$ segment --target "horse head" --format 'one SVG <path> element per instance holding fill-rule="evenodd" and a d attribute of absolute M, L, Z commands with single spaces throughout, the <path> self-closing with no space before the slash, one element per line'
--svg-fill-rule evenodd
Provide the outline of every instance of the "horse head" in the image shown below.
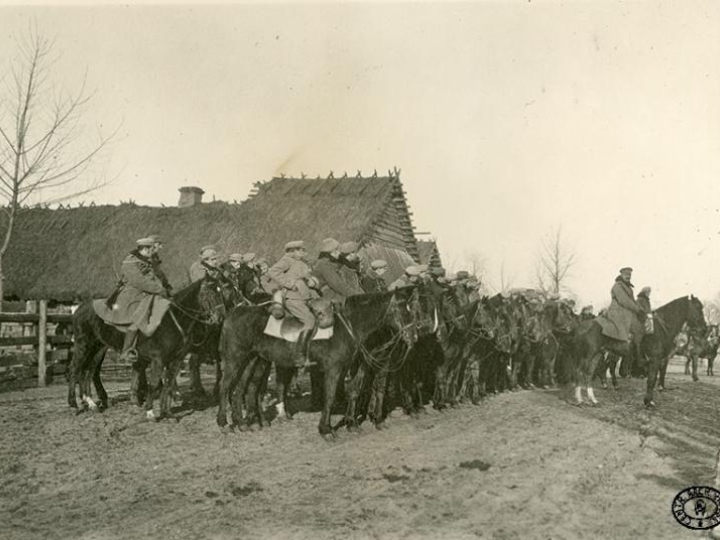
<path fill-rule="evenodd" d="M 417 313 L 422 309 L 419 300 L 417 288 L 400 288 L 392 292 L 390 304 L 386 316 L 391 329 L 399 334 L 409 349 L 416 343 L 419 335 L 417 320 Z"/>
<path fill-rule="evenodd" d="M 698 298 L 691 294 L 688 299 L 688 304 L 687 321 L 689 326 L 704 335 L 707 331 L 707 324 L 705 320 L 702 302 Z"/>
<path fill-rule="evenodd" d="M 334 325 L 334 316 L 333 305 L 331 301 L 325 298 L 318 298 L 307 303 L 309 307 L 317 319 L 319 328 L 328 328 Z"/>

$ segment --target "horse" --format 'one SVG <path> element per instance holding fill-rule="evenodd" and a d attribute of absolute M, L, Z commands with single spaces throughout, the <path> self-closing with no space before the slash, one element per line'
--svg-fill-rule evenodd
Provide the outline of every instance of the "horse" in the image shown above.
<path fill-rule="evenodd" d="M 649 359 L 646 394 L 644 398 L 645 405 L 649 407 L 654 406 L 653 395 L 654 388 L 659 371 L 660 373 L 660 386 L 664 389 L 664 380 L 667 363 L 665 362 L 674 346 L 674 338 L 682 328 L 683 324 L 687 323 L 690 332 L 705 334 L 707 330 L 707 326 L 703 312 L 703 305 L 699 299 L 691 295 L 676 299 L 655 311 L 654 319 L 657 323 L 653 334 L 646 334 L 643 339 L 642 348 L 644 355 Z"/>
<path fill-rule="evenodd" d="M 212 325 L 217 319 L 217 314 L 203 308 L 202 280 L 190 285 L 173 296 L 170 307 L 152 336 L 139 335 L 137 345 L 138 360 L 133 365 L 133 390 L 142 393 L 145 367 L 150 366 L 149 390 L 145 395 L 144 406 L 147 418 L 154 418 L 153 408 L 155 396 L 161 388 L 160 403 L 160 417 L 169 416 L 172 399 L 172 384 L 182 359 L 192 346 L 198 331 Z M 77 409 L 76 386 L 79 386 L 81 402 L 84 410 L 98 407 L 91 398 L 90 379 L 94 384 L 101 411 L 108 407 L 108 395 L 102 383 L 100 372 L 107 348 L 121 351 L 125 334 L 105 323 L 94 311 L 91 299 L 80 304 L 73 315 L 74 353 L 68 372 L 68 405 Z M 135 396 L 139 403 L 143 397 Z"/>
<path fill-rule="evenodd" d="M 676 299 L 655 311 L 655 333 L 644 335 L 641 344 L 641 352 L 649 361 L 647 389 L 644 401 L 646 406 L 655 406 L 652 397 L 658 371 L 664 357 L 671 349 L 674 337 L 686 321 L 691 326 L 698 326 L 705 330 L 702 303 L 692 295 Z M 574 341 L 576 357 L 574 368 L 575 400 L 578 405 L 583 403 L 582 387 L 586 387 L 588 399 L 592 404 L 597 404 L 592 385 L 592 379 L 597 367 L 597 363 L 607 350 L 623 357 L 631 353 L 632 341 L 624 342 L 605 336 L 599 323 L 595 319 L 581 322 L 574 333 Z"/>
<path fill-rule="evenodd" d="M 403 340 L 411 345 L 415 340 L 414 323 L 408 323 L 409 311 L 407 304 L 391 292 L 356 295 L 347 298 L 343 309 L 336 311 L 333 335 L 329 339 L 313 341 L 309 349 L 309 354 L 324 374 L 324 404 L 318 428 L 324 438 L 335 437 L 330 421 L 330 414 L 339 380 L 357 350 L 362 351 L 365 340 L 374 332 L 388 326 L 401 334 Z M 227 405 L 240 377 L 250 361 L 257 358 L 266 364 L 271 362 L 276 365 L 279 397 L 283 406 L 287 399 L 288 385 L 296 369 L 293 363 L 295 344 L 263 334 L 268 315 L 266 309 L 261 307 L 237 307 L 228 314 L 223 324 L 220 347 L 222 362 L 222 374 L 219 397 L 219 404 L 216 421 L 221 428 L 227 425 Z M 331 306 L 325 300 L 320 309 L 321 318 Z M 284 407 L 287 418 L 292 418 L 292 412 Z"/>

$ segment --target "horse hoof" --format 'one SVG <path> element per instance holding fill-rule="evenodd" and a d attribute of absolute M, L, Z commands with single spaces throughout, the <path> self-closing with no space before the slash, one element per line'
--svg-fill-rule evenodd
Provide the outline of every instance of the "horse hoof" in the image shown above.
<path fill-rule="evenodd" d="M 375 425 L 376 429 L 381 430 L 385 430 L 389 428 L 389 427 L 386 422 L 383 421 L 376 424 Z"/>
<path fill-rule="evenodd" d="M 145 412 L 145 419 L 148 420 L 156 420 L 157 418 L 153 410 L 149 410 Z"/>
<path fill-rule="evenodd" d="M 651 408 L 657 407 L 656 406 L 655 402 L 651 400 L 652 401 L 646 402 L 646 407 Z"/>
<path fill-rule="evenodd" d="M 663 392 L 667 389 L 665 387 L 661 386 L 658 389 L 659 392 Z"/>

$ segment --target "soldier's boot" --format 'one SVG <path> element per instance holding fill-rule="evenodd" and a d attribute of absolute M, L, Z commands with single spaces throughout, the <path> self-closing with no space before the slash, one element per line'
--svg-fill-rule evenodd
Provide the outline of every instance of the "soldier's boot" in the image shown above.
<path fill-rule="evenodd" d="M 295 366 L 299 368 L 306 368 L 314 364 L 310 362 L 309 353 L 309 344 L 312 338 L 315 329 L 302 330 L 297 341 L 293 361 Z"/>
<path fill-rule="evenodd" d="M 137 340 L 138 332 L 137 328 L 126 332 L 124 339 L 123 348 L 120 355 L 120 360 L 126 362 L 131 363 L 137 361 L 138 355 L 135 347 Z"/>

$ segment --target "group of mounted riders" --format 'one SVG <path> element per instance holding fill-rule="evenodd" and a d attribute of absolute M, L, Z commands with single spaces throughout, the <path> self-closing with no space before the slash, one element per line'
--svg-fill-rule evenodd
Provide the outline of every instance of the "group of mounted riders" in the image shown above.
<path fill-rule="evenodd" d="M 155 346 L 157 358 L 172 368 L 162 381 L 174 380 L 178 363 L 173 358 L 193 352 L 193 334 L 199 327 L 221 327 L 217 340 L 201 343 L 212 348 L 218 363 L 219 425 L 225 425 L 225 405 L 233 405 L 233 422 L 261 420 L 259 406 L 273 362 L 277 368 L 278 400 L 284 404 L 291 374 L 304 367 L 325 380 L 317 388 L 324 398 L 320 430 L 323 435 L 331 431 L 329 419 L 336 392 L 348 391 L 344 423 L 350 426 L 368 416 L 379 426 L 395 404 L 413 414 L 430 401 L 439 409 L 467 398 L 475 403 L 483 394 L 512 388 L 575 382 L 577 401 L 583 401 L 578 388 L 586 386 L 589 400 L 596 403 L 590 381 L 601 356 L 609 350 L 625 355 L 652 356 L 652 348 L 641 351 L 641 342 L 654 333 L 677 335 L 674 316 L 652 317 L 648 286 L 635 299 L 630 268 L 622 268 L 612 288 L 610 307 L 596 317 L 589 305 L 576 314 L 573 301 L 523 288 L 490 297 L 480 295 L 480 281 L 466 271 L 448 275 L 443 269 L 420 265 L 407 267 L 395 282 L 386 282 L 387 261 L 375 260 L 363 266 L 357 243 L 326 238 L 319 246 L 317 261 L 307 262 L 307 249 L 303 241 L 287 242 L 284 256 L 273 265 L 251 253 L 230 255 L 223 264 L 214 246 L 204 246 L 189 271 L 192 285 L 174 296 L 158 257 L 163 244 L 156 235 L 138 240 L 136 248 L 123 261 L 121 282 L 108 301 L 94 301 L 95 315 L 120 332 L 112 339 L 103 336 L 97 325 L 90 325 L 100 341 L 121 351 L 127 360 L 136 361 L 139 334 L 147 344 L 167 313 L 173 323 L 166 323 L 165 335 L 175 334 L 176 345 Z M 265 323 L 272 317 L 295 320 L 300 332 L 292 345 L 267 335 Z M 690 296 L 676 318 L 695 327 L 704 327 L 701 303 Z M 329 339 L 318 338 L 321 327 L 333 326 L 335 335 Z M 80 339 L 80 347 L 88 349 L 87 340 Z M 80 321 L 74 331 L 82 334 Z"/>

